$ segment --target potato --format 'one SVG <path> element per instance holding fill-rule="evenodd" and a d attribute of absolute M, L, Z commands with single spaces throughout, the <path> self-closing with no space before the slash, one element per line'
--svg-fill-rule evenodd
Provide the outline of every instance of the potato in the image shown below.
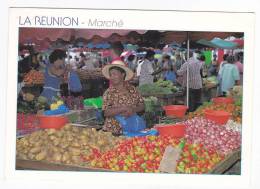
<path fill-rule="evenodd" d="M 72 162 L 77 164 L 77 163 L 81 162 L 80 156 L 72 156 L 71 158 Z"/>
<path fill-rule="evenodd" d="M 104 145 L 105 143 L 105 141 L 104 140 L 100 140 L 96 143 L 99 145 Z"/>
<path fill-rule="evenodd" d="M 21 139 L 21 144 L 25 146 L 29 146 L 29 142 L 28 139 L 24 138 Z"/>
<path fill-rule="evenodd" d="M 30 150 L 26 148 L 22 150 L 22 153 L 27 154 L 29 151 Z"/>
<path fill-rule="evenodd" d="M 28 156 L 29 159 L 33 160 L 35 158 L 35 154 L 29 153 Z"/>
<path fill-rule="evenodd" d="M 54 145 L 56 146 L 60 144 L 60 141 L 57 137 L 53 142 Z"/>
<path fill-rule="evenodd" d="M 59 138 L 63 137 L 64 133 L 65 132 L 60 131 L 58 133 L 57 131 L 55 135 Z"/>
<path fill-rule="evenodd" d="M 65 128 L 63 129 L 67 131 L 72 129 L 72 126 L 70 124 L 66 124 L 63 128 Z"/>
<path fill-rule="evenodd" d="M 54 135 L 52 135 L 48 138 L 51 138 L 49 139 L 53 141 L 57 139 Z"/>
<path fill-rule="evenodd" d="M 41 150 L 41 148 L 39 147 L 35 147 L 30 149 L 30 153 L 35 154 L 40 152 Z"/>
<path fill-rule="evenodd" d="M 70 159 L 65 162 L 67 164 L 72 164 L 71 160 Z"/>
<path fill-rule="evenodd" d="M 54 153 L 59 153 L 60 152 L 60 148 L 53 146 L 55 147 L 50 148 L 52 149 Z"/>
<path fill-rule="evenodd" d="M 82 145 L 80 146 L 84 146 L 88 145 L 88 142 L 84 140 L 82 140 L 78 142 Z"/>
<path fill-rule="evenodd" d="M 81 152 L 79 148 L 71 147 L 69 147 L 69 150 L 70 154 L 74 155 L 72 156 L 80 155 Z"/>
<path fill-rule="evenodd" d="M 78 127 L 72 127 L 72 132 L 76 133 L 80 133 L 78 132 L 80 131 Z"/>
<path fill-rule="evenodd" d="M 70 156 L 68 152 L 65 152 L 62 156 L 62 162 L 64 162 L 64 163 L 68 161 L 70 158 Z"/>
<path fill-rule="evenodd" d="M 68 141 L 73 141 L 73 136 L 71 135 L 70 134 L 67 138 Z"/>
<path fill-rule="evenodd" d="M 80 146 L 79 142 L 74 141 L 71 145 L 73 147 L 80 147 Z"/>
<path fill-rule="evenodd" d="M 60 147 L 64 149 L 68 147 L 69 145 L 69 143 L 67 142 L 62 142 L 61 144 L 60 142 Z"/>
<path fill-rule="evenodd" d="M 34 145 L 35 147 L 39 147 L 42 146 L 43 141 L 41 140 L 37 141 Z"/>
<path fill-rule="evenodd" d="M 44 150 L 42 151 L 35 156 L 35 159 L 39 161 L 40 161 L 45 159 L 47 155 L 47 152 L 48 151 Z"/>
<path fill-rule="evenodd" d="M 39 137 L 31 137 L 29 140 L 30 145 L 31 144 L 34 144 L 39 141 Z"/>
<path fill-rule="evenodd" d="M 20 153 L 16 155 L 18 156 L 17 157 L 21 159 L 28 159 L 26 153 Z"/>
<path fill-rule="evenodd" d="M 57 152 L 53 154 L 53 160 L 56 162 L 60 162 L 62 157 L 62 154 L 61 153 L 57 153 Z"/>
<path fill-rule="evenodd" d="M 52 135 L 56 133 L 57 130 L 55 129 L 47 129 L 46 131 L 48 135 Z"/>
<path fill-rule="evenodd" d="M 83 129 L 82 132 L 83 135 L 85 136 L 89 136 L 89 129 Z"/>
<path fill-rule="evenodd" d="M 86 140 L 87 136 L 83 135 L 81 135 L 78 137 L 82 140 Z"/>

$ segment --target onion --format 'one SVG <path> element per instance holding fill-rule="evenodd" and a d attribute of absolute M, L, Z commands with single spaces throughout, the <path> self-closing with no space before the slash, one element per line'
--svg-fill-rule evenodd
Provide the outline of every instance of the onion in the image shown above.
<path fill-rule="evenodd" d="M 202 144 L 207 148 L 209 149 L 216 150 L 220 153 L 224 155 L 228 154 L 229 153 L 233 150 L 239 148 L 241 145 L 241 133 L 236 130 L 235 127 L 238 128 L 238 126 L 233 126 L 234 122 L 229 121 L 226 126 L 222 126 L 215 124 L 215 122 L 210 121 L 201 117 L 196 117 L 192 119 L 184 122 L 183 123 L 187 126 L 185 138 L 189 141 L 193 142 L 198 142 Z"/>

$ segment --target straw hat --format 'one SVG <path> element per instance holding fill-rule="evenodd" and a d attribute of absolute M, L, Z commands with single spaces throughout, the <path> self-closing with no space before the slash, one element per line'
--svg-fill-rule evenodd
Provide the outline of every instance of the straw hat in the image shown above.
<path fill-rule="evenodd" d="M 134 74 L 132 70 L 126 66 L 124 62 L 119 60 L 116 60 L 114 61 L 110 64 L 107 65 L 103 67 L 102 72 L 103 75 L 108 79 L 110 79 L 109 69 L 112 67 L 118 67 L 124 70 L 126 74 L 125 81 L 131 80 L 134 76 Z"/>

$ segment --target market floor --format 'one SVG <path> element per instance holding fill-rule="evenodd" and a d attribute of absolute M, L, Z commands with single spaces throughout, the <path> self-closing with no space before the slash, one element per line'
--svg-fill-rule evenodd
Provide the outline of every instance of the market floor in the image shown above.
<path fill-rule="evenodd" d="M 231 168 L 224 173 L 226 175 L 240 175 L 241 173 L 241 161 L 237 161 Z"/>

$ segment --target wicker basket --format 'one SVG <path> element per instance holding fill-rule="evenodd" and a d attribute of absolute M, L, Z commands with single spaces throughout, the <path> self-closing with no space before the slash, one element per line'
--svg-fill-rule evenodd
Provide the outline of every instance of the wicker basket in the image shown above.
<path fill-rule="evenodd" d="M 103 74 L 102 76 L 101 68 L 95 68 L 97 69 L 89 70 L 80 70 L 82 69 L 77 70 L 77 72 L 79 76 L 79 77 L 81 80 L 94 79 L 104 78 Z"/>

